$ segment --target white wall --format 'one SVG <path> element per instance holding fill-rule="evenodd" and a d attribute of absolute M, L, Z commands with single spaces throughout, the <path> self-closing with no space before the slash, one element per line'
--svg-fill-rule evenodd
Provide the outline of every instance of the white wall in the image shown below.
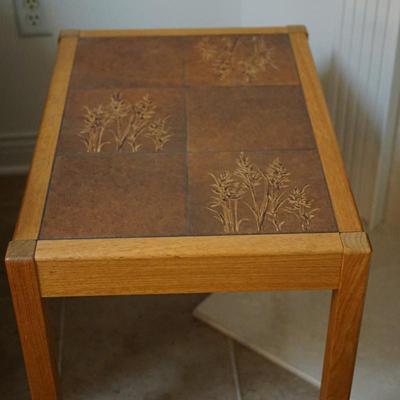
<path fill-rule="evenodd" d="M 400 63 L 397 59 L 399 55 L 400 2 L 396 0 L 342 0 L 340 23 L 337 39 L 333 51 L 331 105 L 332 114 L 347 169 L 361 214 L 373 227 L 382 221 L 384 214 L 385 198 L 391 161 L 391 149 L 394 135 L 400 78 L 398 69 Z"/>
<path fill-rule="evenodd" d="M 1 90 L 0 101 L 0 134 L 31 131 L 37 128 L 40 112 L 45 98 L 53 61 L 56 41 L 53 37 L 22 39 L 17 34 L 12 0 L 1 0 L 0 5 L 0 86 Z"/>
<path fill-rule="evenodd" d="M 393 150 L 393 162 L 390 176 L 388 194 L 387 198 L 388 200 L 386 210 L 385 220 L 386 224 L 395 227 L 400 227 L 400 118 L 398 118 L 397 123 L 397 132 L 395 144 Z"/>

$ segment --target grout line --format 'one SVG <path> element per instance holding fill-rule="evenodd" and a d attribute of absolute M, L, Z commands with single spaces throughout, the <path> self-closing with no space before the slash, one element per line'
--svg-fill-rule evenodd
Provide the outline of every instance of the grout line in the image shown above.
<path fill-rule="evenodd" d="M 301 147 L 273 147 L 257 149 L 246 148 L 222 150 L 221 149 L 215 150 L 206 149 L 202 150 L 190 151 L 186 147 L 180 150 L 166 150 L 162 153 L 153 151 L 143 151 L 135 153 L 127 152 L 106 151 L 98 153 L 90 153 L 83 151 L 67 150 L 63 150 L 57 157 L 76 159 L 87 158 L 87 159 L 106 158 L 112 158 L 117 156 L 121 157 L 134 158 L 154 156 L 161 157 L 170 157 L 176 155 L 188 154 L 203 155 L 225 153 L 241 153 L 239 152 L 253 153 L 271 154 L 279 152 L 283 152 L 287 153 L 294 152 L 314 152 L 318 150 L 317 145 Z M 313 131 L 311 127 L 309 131 Z M 186 141 L 188 136 L 186 133 Z M 313 135 L 310 136 L 314 139 Z M 187 125 L 186 130 L 187 132 Z"/>
<path fill-rule="evenodd" d="M 194 317 L 215 329 L 224 335 L 225 335 L 231 340 L 238 342 L 238 343 L 263 357 L 282 368 L 297 376 L 301 379 L 318 388 L 320 387 L 320 381 L 289 363 L 285 361 L 279 356 L 273 354 L 257 345 L 251 344 L 246 336 L 227 328 L 221 321 L 214 319 L 206 312 L 200 310 L 198 306 L 193 313 Z"/>
<path fill-rule="evenodd" d="M 236 399 L 237 400 L 242 400 L 241 390 L 239 376 L 237 366 L 235 353 L 234 344 L 233 340 L 231 338 L 227 338 L 229 355 L 231 368 L 232 368 L 232 373 L 235 387 Z"/>
<path fill-rule="evenodd" d="M 59 241 L 92 240 L 108 240 L 112 241 L 120 239 L 128 240 L 131 239 L 165 238 L 195 238 L 199 237 L 242 236 L 254 236 L 291 235 L 304 234 L 308 235 L 323 234 L 335 234 L 339 233 L 337 228 L 329 230 L 317 230 L 308 232 L 296 231 L 280 232 L 278 233 L 265 231 L 267 232 L 231 233 L 193 233 L 163 234 L 165 235 L 160 234 L 148 236 L 148 235 L 133 234 L 129 236 L 121 236 L 117 235 L 111 236 L 73 236 L 46 238 L 48 237 L 39 237 L 39 241 Z"/>
<path fill-rule="evenodd" d="M 58 352 L 58 364 L 57 366 L 59 374 L 61 375 L 62 371 L 62 357 L 63 353 L 64 337 L 65 317 L 65 298 L 62 299 L 60 318 L 60 331 L 59 335 Z"/>

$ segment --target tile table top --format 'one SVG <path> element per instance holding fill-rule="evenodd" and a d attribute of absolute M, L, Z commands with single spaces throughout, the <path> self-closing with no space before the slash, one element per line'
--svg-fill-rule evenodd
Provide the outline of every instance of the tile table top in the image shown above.
<path fill-rule="evenodd" d="M 80 38 L 76 51 L 40 231 L 39 239 L 65 239 L 291 233 L 337 231 L 337 226 L 290 40 L 288 34 L 254 34 L 188 35 L 187 36 L 113 37 L 94 37 Z"/>

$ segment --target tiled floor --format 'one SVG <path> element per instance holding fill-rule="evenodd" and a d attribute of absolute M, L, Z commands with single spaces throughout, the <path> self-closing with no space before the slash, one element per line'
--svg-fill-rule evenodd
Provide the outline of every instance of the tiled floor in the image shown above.
<path fill-rule="evenodd" d="M 326 336 L 328 313 L 331 299 L 329 291 L 301 292 L 243 293 L 213 294 L 196 309 L 196 316 L 249 346 L 296 371 L 314 382 L 320 381 Z M 400 254 L 399 250 L 400 226 L 386 223 L 369 232 L 373 252 L 355 372 L 352 391 L 352 400 L 400 400 L 400 321 L 399 317 L 400 303 L 399 289 L 400 285 Z"/>
<path fill-rule="evenodd" d="M 290 399 L 303 400 L 317 398 L 317 390 L 312 386 L 241 346 L 234 343 L 192 317 L 192 311 L 205 295 L 169 295 L 165 296 L 141 296 L 98 298 L 79 298 L 51 301 L 51 315 L 59 350 L 59 364 L 62 368 L 62 388 L 65 400 L 95 399 L 175 400 L 220 400 L 261 400 Z M 27 386 L 10 297 L 3 269 L 0 273 L 0 400 L 23 400 L 29 398 Z M 13 230 L 25 177 L 0 177 L 0 233 L 1 259 Z"/>

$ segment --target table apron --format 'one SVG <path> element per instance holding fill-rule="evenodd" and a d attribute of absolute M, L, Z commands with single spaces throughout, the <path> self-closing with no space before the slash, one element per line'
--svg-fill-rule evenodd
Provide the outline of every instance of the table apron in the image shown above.
<path fill-rule="evenodd" d="M 90 261 L 80 266 L 70 262 L 37 262 L 38 273 L 42 297 L 87 296 L 173 293 L 191 293 L 243 291 L 292 290 L 327 289 L 338 289 L 341 268 L 342 254 L 325 254 L 325 255 L 302 257 L 285 257 L 281 256 L 249 258 L 243 257 L 214 259 L 200 258 L 196 259 L 180 258 L 182 259 Z"/>

